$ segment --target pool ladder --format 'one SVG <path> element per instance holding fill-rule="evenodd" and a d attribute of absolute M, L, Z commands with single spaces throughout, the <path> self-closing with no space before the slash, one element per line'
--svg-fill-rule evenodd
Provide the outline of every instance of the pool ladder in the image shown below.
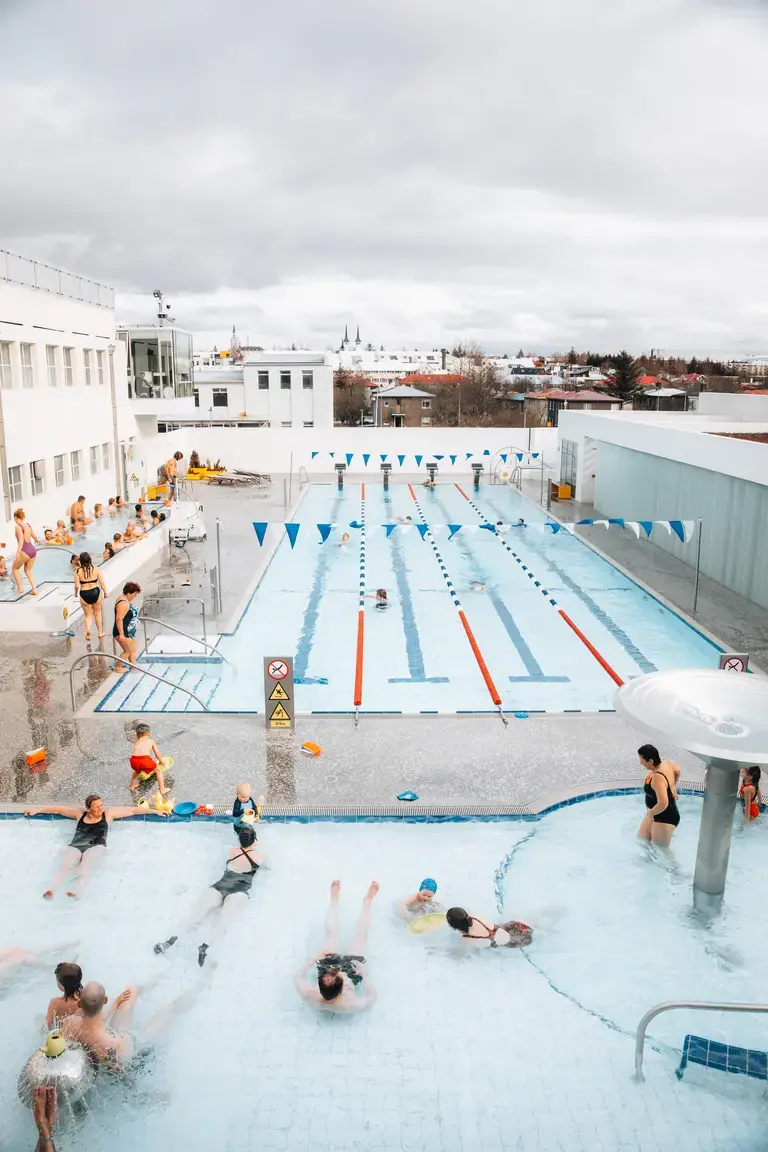
<path fill-rule="evenodd" d="M 691 1009 L 695 1010 L 768 1014 L 768 1005 L 743 1003 L 684 1001 L 673 1001 L 658 1004 L 647 1011 L 641 1019 L 636 1034 L 634 1079 L 641 1082 L 644 1080 L 643 1069 L 644 1047 L 647 1028 L 651 1020 L 661 1013 L 678 1009 Z"/>
<path fill-rule="evenodd" d="M 148 676 L 186 694 L 195 700 L 205 712 L 210 711 L 204 701 L 191 690 L 160 675 L 130 662 L 123 658 L 109 653 L 97 651 L 83 654 L 74 661 L 69 672 L 69 677 L 72 708 L 76 712 L 76 702 L 73 678 L 74 671 L 83 661 L 95 658 L 103 658 Z"/>

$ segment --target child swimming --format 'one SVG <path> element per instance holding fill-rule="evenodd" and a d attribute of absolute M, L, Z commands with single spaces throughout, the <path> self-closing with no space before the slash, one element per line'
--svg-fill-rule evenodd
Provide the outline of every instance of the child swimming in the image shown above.
<path fill-rule="evenodd" d="M 405 920 L 411 920 L 433 913 L 444 913 L 444 909 L 434 898 L 437 891 L 437 882 L 431 878 L 426 878 L 421 881 L 418 891 L 407 896 L 396 905 L 396 914 Z"/>
<path fill-rule="evenodd" d="M 155 774 L 160 795 L 166 795 L 171 791 L 165 785 L 162 767 L 162 757 L 156 744 L 152 738 L 149 726 L 145 722 L 136 726 L 136 739 L 134 743 L 130 760 L 130 764 L 133 775 L 129 789 L 132 793 L 138 788 L 141 774 L 147 777 Z"/>
<path fill-rule="evenodd" d="M 67 1016 L 72 1015 L 80 1011 L 80 994 L 82 990 L 82 970 L 78 964 L 70 962 L 60 962 L 56 967 L 54 971 L 58 987 L 63 995 L 52 998 L 49 1003 L 46 1016 L 46 1029 L 50 1030 L 53 1025 L 54 1020 L 60 1020 Z"/>

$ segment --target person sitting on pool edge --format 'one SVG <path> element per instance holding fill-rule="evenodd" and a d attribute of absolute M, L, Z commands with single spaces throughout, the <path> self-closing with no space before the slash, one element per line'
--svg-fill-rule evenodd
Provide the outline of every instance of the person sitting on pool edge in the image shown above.
<path fill-rule="evenodd" d="M 511 921 L 498 925 L 469 914 L 463 907 L 452 907 L 446 914 L 446 920 L 451 928 L 462 933 L 463 939 L 470 940 L 474 943 L 494 947 L 524 947 L 532 942 L 532 929 L 523 922 Z"/>
<path fill-rule="evenodd" d="M 375 1002 L 377 995 L 369 980 L 360 970 L 360 966 L 366 962 L 364 954 L 370 920 L 371 905 L 379 889 L 377 881 L 372 881 L 363 901 L 363 905 L 349 954 L 339 955 L 339 902 L 340 880 L 336 879 L 331 883 L 331 900 L 326 919 L 326 937 L 322 951 L 316 955 L 294 976 L 294 983 L 301 997 L 317 1009 L 348 1014 L 365 1010 Z M 306 976 L 313 965 L 317 967 L 317 985 L 310 984 Z"/>
<path fill-rule="evenodd" d="M 425 878 L 421 883 L 417 892 L 407 896 L 396 905 L 396 914 L 404 919 L 411 920 L 432 913 L 443 913 L 444 909 L 434 898 L 437 891 L 437 882 L 431 878 Z"/>

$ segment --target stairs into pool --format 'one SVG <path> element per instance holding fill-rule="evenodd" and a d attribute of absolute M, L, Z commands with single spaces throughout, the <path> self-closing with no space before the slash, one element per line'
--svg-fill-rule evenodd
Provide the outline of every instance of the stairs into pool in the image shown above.
<path fill-rule="evenodd" d="M 221 681 L 207 672 L 201 664 L 192 669 L 179 667 L 178 663 L 166 662 L 147 663 L 147 669 L 171 683 L 165 683 L 137 672 L 125 672 L 95 709 L 99 712 L 121 712 L 125 713 L 200 712 L 205 710 L 186 692 L 192 692 L 209 708 Z"/>

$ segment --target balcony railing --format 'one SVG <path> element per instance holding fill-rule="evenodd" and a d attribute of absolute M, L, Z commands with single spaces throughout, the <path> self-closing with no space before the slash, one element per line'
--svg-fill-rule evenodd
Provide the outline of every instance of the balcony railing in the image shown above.
<path fill-rule="evenodd" d="M 0 249 L 0 280 L 18 284 L 38 290 L 114 310 L 114 289 L 108 286 L 89 279 L 43 263 Z"/>

